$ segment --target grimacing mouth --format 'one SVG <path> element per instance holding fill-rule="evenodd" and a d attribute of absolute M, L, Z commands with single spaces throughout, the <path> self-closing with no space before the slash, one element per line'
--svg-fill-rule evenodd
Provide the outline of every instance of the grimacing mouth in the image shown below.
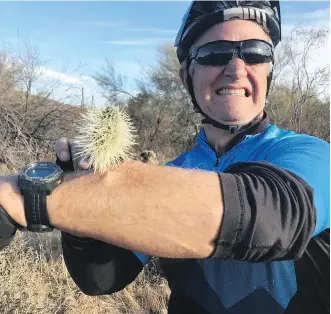
<path fill-rule="evenodd" d="M 245 94 L 245 98 L 246 97 L 252 96 L 251 95 L 250 91 L 246 88 L 245 87 L 241 88 L 229 88 L 221 87 L 223 88 L 219 88 L 214 92 L 218 95 L 220 95 L 221 91 L 221 90 L 226 89 L 244 89 L 245 91 L 244 96 Z"/>

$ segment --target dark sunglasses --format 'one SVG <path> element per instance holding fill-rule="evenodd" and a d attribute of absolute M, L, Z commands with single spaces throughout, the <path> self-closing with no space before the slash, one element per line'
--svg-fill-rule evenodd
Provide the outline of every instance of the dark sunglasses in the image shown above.
<path fill-rule="evenodd" d="M 212 66 L 218 66 L 225 65 L 235 57 L 237 57 L 243 60 L 248 64 L 267 63 L 274 60 L 274 50 L 272 45 L 265 41 L 257 39 L 248 39 L 250 40 L 238 41 L 232 41 L 222 40 L 210 42 L 193 49 L 191 53 L 191 58 L 196 60 L 197 63 L 201 65 Z"/>

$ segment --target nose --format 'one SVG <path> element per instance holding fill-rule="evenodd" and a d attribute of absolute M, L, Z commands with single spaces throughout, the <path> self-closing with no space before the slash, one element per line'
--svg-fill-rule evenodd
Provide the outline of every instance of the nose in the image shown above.
<path fill-rule="evenodd" d="M 246 64 L 245 63 L 243 60 L 237 57 L 235 57 L 229 61 L 224 70 L 224 75 L 230 76 L 232 78 L 236 80 L 247 76 Z"/>

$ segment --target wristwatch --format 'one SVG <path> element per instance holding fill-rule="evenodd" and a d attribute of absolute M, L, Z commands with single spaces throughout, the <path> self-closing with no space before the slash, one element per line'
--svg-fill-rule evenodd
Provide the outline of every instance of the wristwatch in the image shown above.
<path fill-rule="evenodd" d="M 59 166 L 52 162 L 34 162 L 24 167 L 20 172 L 18 176 L 18 183 L 20 191 L 24 199 L 24 207 L 27 224 L 27 230 L 35 232 L 50 232 L 55 228 L 50 224 L 47 211 L 47 198 L 57 186 L 63 182 L 63 172 Z"/>

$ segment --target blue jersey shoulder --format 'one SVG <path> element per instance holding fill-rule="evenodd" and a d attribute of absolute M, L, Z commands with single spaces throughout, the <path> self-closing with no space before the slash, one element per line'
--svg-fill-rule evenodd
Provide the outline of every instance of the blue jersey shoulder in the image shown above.
<path fill-rule="evenodd" d="M 273 126 L 273 132 L 275 136 L 265 156 L 265 160 L 275 165 L 294 173 L 304 180 L 313 190 L 314 196 L 314 203 L 316 211 L 316 225 L 314 235 L 315 235 L 330 227 L 330 145 L 326 141 L 306 134 L 298 134 L 292 131 L 283 130 Z"/>

